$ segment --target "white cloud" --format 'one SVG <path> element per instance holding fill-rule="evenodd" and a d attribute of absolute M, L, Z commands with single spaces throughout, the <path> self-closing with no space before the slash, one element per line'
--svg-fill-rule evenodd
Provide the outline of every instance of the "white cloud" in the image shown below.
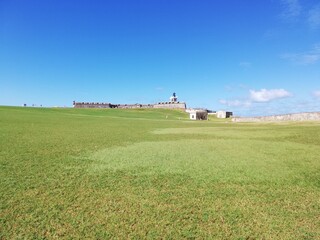
<path fill-rule="evenodd" d="M 307 20 L 309 24 L 312 29 L 316 29 L 320 27 L 320 5 L 318 5 L 313 8 L 314 9 L 309 10 L 308 15 L 308 16 Z"/>
<path fill-rule="evenodd" d="M 303 65 L 308 65 L 317 63 L 320 59 L 320 44 L 315 44 L 312 50 L 308 51 L 309 52 L 297 53 L 290 53 L 282 54 L 281 57 L 282 58 L 290 61 L 294 63 L 294 64 Z"/>
<path fill-rule="evenodd" d="M 287 91 L 283 89 L 272 89 L 268 90 L 266 89 L 262 89 L 258 91 L 252 90 L 250 90 L 250 100 L 254 102 L 268 102 L 274 100 L 289 97 L 293 95 Z"/>
<path fill-rule="evenodd" d="M 226 100 L 223 99 L 219 100 L 219 102 L 220 103 L 229 107 L 247 107 L 251 105 L 251 102 L 248 100 Z"/>
<path fill-rule="evenodd" d="M 306 99 L 300 99 L 296 96 L 294 96 L 289 92 L 283 89 L 263 89 L 259 90 L 249 90 L 247 97 L 235 99 L 223 99 L 219 100 L 219 103 L 228 107 L 232 111 L 241 116 L 262 116 L 278 114 L 294 113 L 303 112 L 311 112 L 320 111 L 319 102 L 314 100 L 316 99 L 320 100 L 320 88 L 312 92 L 314 99 L 310 97 Z M 283 101 L 275 101 L 278 99 L 286 98 L 291 97 Z"/>
<path fill-rule="evenodd" d="M 289 92 L 283 89 L 269 89 L 271 90 L 266 89 L 262 89 L 258 91 L 253 90 L 249 90 L 249 96 L 245 98 L 239 99 L 230 99 L 232 100 L 221 99 L 220 98 L 219 103 L 225 105 L 229 107 L 241 108 L 243 107 L 247 108 L 252 106 L 255 103 L 267 103 L 273 100 L 289 97 L 293 95 Z"/>
<path fill-rule="evenodd" d="M 313 96 L 319 99 L 320 99 L 320 90 L 317 90 L 313 92 Z"/>
<path fill-rule="evenodd" d="M 284 10 L 281 15 L 283 19 L 288 20 L 293 20 L 298 17 L 301 13 L 302 8 L 298 0 L 281 0 L 282 3 L 284 7 Z"/>

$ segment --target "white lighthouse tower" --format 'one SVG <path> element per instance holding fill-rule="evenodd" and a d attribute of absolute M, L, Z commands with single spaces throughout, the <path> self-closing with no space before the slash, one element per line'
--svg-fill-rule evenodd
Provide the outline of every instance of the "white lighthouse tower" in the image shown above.
<path fill-rule="evenodd" d="M 177 102 L 178 96 L 177 98 L 175 91 L 170 98 L 170 102 Z"/>

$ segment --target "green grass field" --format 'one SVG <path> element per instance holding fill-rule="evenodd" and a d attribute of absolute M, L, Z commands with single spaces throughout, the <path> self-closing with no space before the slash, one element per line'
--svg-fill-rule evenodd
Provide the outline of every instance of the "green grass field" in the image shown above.
<path fill-rule="evenodd" d="M 233 123 L 227 120 L 190 121 L 185 113 L 171 110 L 63 109 L 0 107 L 0 239 L 166 239 L 320 239 L 320 122 L 265 124 Z"/>

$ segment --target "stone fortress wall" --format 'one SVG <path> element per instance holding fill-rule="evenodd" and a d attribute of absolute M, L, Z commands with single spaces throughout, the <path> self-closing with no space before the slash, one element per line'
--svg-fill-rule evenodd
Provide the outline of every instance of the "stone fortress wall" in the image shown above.
<path fill-rule="evenodd" d="M 319 121 L 320 119 L 320 112 L 308 112 L 306 113 L 299 113 L 289 114 L 279 115 L 260 117 L 235 117 L 231 120 L 234 122 L 272 122 L 291 121 Z"/>
<path fill-rule="evenodd" d="M 109 103 L 89 102 L 77 102 L 73 101 L 73 104 L 74 108 L 114 108 L 127 109 L 148 108 L 152 108 L 173 109 L 181 109 L 185 110 L 186 108 L 186 103 L 177 101 L 177 96 L 176 98 L 175 92 L 171 98 L 170 96 L 170 101 L 166 102 L 160 102 L 153 104 L 113 104 Z"/>
<path fill-rule="evenodd" d="M 186 109 L 186 103 L 182 102 L 160 102 L 158 103 L 153 105 L 153 108 L 157 108 L 174 109 Z"/>
<path fill-rule="evenodd" d="M 153 108 L 153 105 L 151 104 L 117 104 L 112 108 L 128 109 L 144 108 Z"/>
<path fill-rule="evenodd" d="M 112 104 L 108 103 L 91 102 L 77 102 L 73 101 L 73 104 L 74 108 L 112 108 Z"/>

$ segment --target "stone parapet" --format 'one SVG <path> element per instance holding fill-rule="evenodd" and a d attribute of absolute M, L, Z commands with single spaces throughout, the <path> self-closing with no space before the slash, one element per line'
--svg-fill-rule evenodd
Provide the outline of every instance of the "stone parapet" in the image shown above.
<path fill-rule="evenodd" d="M 182 102 L 161 102 L 154 104 L 114 104 L 108 103 L 88 102 L 75 102 L 74 100 L 73 104 L 74 108 L 113 108 L 128 109 L 147 108 L 155 108 L 174 109 L 186 109 L 186 103 Z"/>
<path fill-rule="evenodd" d="M 129 109 L 144 108 L 153 108 L 153 104 L 119 104 L 115 105 L 115 108 L 125 109 Z"/>
<path fill-rule="evenodd" d="M 279 115 L 260 117 L 235 117 L 231 120 L 234 122 L 272 122 L 291 121 L 320 121 L 320 112 L 311 112 L 307 113 L 299 113 L 289 114 Z"/>
<path fill-rule="evenodd" d="M 106 103 L 92 102 L 73 102 L 74 109 L 75 108 L 111 108 L 111 104 L 110 103 Z"/>
<path fill-rule="evenodd" d="M 174 109 L 186 109 L 186 103 L 182 102 L 160 102 L 158 103 L 153 105 L 153 108 L 157 108 Z"/>

